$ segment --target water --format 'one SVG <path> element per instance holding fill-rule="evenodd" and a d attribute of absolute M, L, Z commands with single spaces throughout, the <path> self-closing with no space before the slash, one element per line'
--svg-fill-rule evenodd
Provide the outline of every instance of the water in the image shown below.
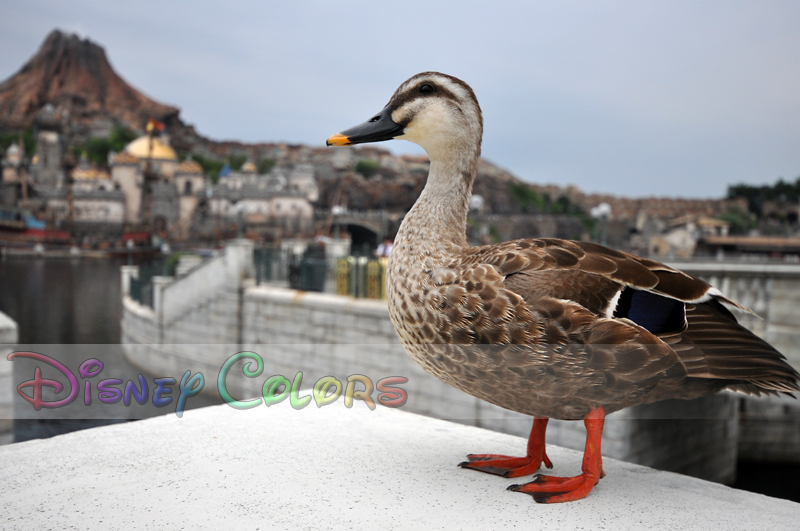
<path fill-rule="evenodd" d="M 122 308 L 121 299 L 120 266 L 127 262 L 123 259 L 53 258 L 31 257 L 8 257 L 0 260 L 0 310 L 18 323 L 20 350 L 30 350 L 45 354 L 60 361 L 76 374 L 81 363 L 88 358 L 102 359 L 105 364 L 103 378 L 135 379 L 140 372 L 152 383 L 152 376 L 130 364 L 124 356 L 120 345 Z M 66 408 L 35 410 L 14 391 L 14 415 L 13 434 L 15 442 L 48 437 L 78 430 L 173 412 L 174 408 L 157 409 L 151 405 L 126 408 L 121 403 L 111 407 L 95 402 L 95 407 L 86 407 L 80 399 Z M 32 360 L 15 359 L 13 363 L 13 383 L 17 384 L 32 379 L 35 367 L 40 364 Z M 217 402 L 201 395 L 191 399 L 191 407 L 199 407 Z M 57 397 L 45 387 L 42 392 L 51 400 Z M 44 378 L 55 376 L 46 374 L 50 367 L 44 366 L 42 370 Z"/>
<path fill-rule="evenodd" d="M 120 267 L 124 261 L 111 259 L 23 258 L 9 257 L 0 259 L 0 310 L 16 321 L 19 329 L 19 342 L 25 344 L 114 344 L 120 341 L 121 300 Z"/>

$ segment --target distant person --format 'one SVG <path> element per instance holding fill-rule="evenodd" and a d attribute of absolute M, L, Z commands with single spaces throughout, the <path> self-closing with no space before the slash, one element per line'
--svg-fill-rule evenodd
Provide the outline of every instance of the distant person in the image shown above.
<path fill-rule="evenodd" d="M 377 248 L 375 253 L 376 257 L 381 258 L 388 258 L 391 252 L 393 245 L 393 240 L 390 238 L 386 238 Z"/>

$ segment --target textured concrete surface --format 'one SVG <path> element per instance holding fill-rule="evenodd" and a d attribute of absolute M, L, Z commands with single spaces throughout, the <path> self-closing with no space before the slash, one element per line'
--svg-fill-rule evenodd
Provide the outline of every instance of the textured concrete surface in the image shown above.
<path fill-rule="evenodd" d="M 326 529 L 556 529 L 796 530 L 800 515 L 800 504 L 736 490 L 713 483 L 608 459 L 604 462 L 607 475 L 586 499 L 568 504 L 538 505 L 529 496 L 504 490 L 520 479 L 505 479 L 459 468 L 455 465 L 471 452 L 521 454 L 526 442 L 521 438 L 380 407 L 370 412 L 362 402 L 347 410 L 341 400 L 320 409 L 312 404 L 300 411 L 293 410 L 288 402 L 239 412 L 225 405 L 189 411 L 180 420 L 173 415 L 0 447 L 0 528 L 5 529 Z M 573 475 L 580 469 L 580 453 L 552 446 L 547 451 L 555 464 L 554 475 Z"/>

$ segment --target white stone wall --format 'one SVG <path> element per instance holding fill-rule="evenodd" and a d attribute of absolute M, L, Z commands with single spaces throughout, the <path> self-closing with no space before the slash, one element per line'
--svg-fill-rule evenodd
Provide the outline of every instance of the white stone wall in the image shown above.
<path fill-rule="evenodd" d="M 164 277 L 154 277 L 154 308 L 142 306 L 125 295 L 123 299 L 122 341 L 132 362 L 152 373 L 181 374 L 187 370 L 203 372 L 209 379 L 208 390 L 214 387 L 217 373 L 226 359 L 241 349 L 241 310 L 243 287 L 252 275 L 252 241 L 237 240 L 228 244 L 224 254 L 210 259 L 195 268 L 191 273 L 174 281 Z M 131 274 L 125 268 L 122 275 Z"/>
<path fill-rule="evenodd" d="M 13 426 L 13 393 L 16 388 L 13 381 L 13 371 L 12 362 L 6 359 L 16 345 L 18 338 L 18 328 L 16 322 L 0 311 L 0 444 L 6 444 L 12 442 L 13 438 L 12 430 Z"/>

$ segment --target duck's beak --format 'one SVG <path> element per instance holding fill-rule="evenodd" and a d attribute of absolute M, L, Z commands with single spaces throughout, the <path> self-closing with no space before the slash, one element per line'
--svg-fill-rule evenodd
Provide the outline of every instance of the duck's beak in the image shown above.
<path fill-rule="evenodd" d="M 405 127 L 396 123 L 391 119 L 391 108 L 387 105 L 381 112 L 369 120 L 361 124 L 334 135 L 328 138 L 326 144 L 329 146 L 340 146 L 388 140 L 402 135 Z"/>

